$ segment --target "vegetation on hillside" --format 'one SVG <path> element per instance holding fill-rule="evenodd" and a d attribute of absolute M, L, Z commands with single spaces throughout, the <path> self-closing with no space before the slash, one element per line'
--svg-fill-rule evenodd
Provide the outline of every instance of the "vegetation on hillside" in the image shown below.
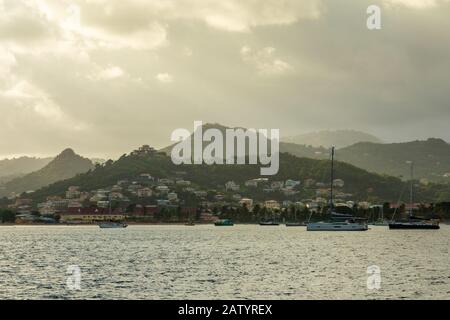
<path fill-rule="evenodd" d="M 247 180 L 260 177 L 260 165 L 183 165 L 177 166 L 172 163 L 170 158 L 164 154 L 159 153 L 154 155 L 125 155 L 115 162 L 110 160 L 103 165 L 98 165 L 95 169 L 67 180 L 57 182 L 39 190 L 32 195 L 33 198 L 42 200 L 49 195 L 63 195 L 69 186 L 75 185 L 86 191 L 112 186 L 119 180 L 132 178 L 144 173 L 149 173 L 156 177 L 163 178 L 174 177 L 177 172 L 184 171 L 183 177 L 204 189 L 215 189 L 219 186 L 223 187 L 226 182 L 232 180 L 242 185 Z M 397 178 L 370 173 L 366 171 L 345 163 L 336 162 L 336 178 L 344 179 L 346 192 L 351 192 L 356 200 L 392 201 L 396 202 L 401 192 L 406 187 L 406 183 Z M 280 156 L 280 169 L 278 174 L 269 178 L 273 180 L 283 180 L 290 179 L 299 180 L 312 179 L 325 182 L 329 181 L 330 169 L 330 161 L 299 158 L 282 152 Z M 417 196 L 417 200 L 432 201 L 445 198 L 450 199 L 449 188 L 445 186 L 431 184 L 427 186 L 421 186 Z"/>
<path fill-rule="evenodd" d="M 59 155 L 44 167 L 39 170 L 18 178 L 12 180 L 4 184 L 0 190 L 1 195 L 7 195 L 12 192 L 20 193 L 31 190 L 35 190 L 61 180 L 71 178 L 77 174 L 86 172 L 94 167 L 90 160 L 75 154 L 73 150 L 69 149 L 66 149 Z"/>

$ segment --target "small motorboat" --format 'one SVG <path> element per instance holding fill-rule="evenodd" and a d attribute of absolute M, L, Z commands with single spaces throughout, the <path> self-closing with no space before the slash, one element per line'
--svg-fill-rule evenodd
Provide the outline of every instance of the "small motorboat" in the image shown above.
<path fill-rule="evenodd" d="M 100 228 L 104 229 L 113 228 L 126 228 L 128 225 L 126 223 L 122 222 L 102 222 L 98 224 Z"/>
<path fill-rule="evenodd" d="M 220 219 L 222 220 L 218 220 L 213 224 L 216 226 L 233 226 L 234 224 L 232 220 L 230 219 Z"/>
<path fill-rule="evenodd" d="M 262 221 L 258 224 L 261 226 L 279 226 L 279 223 L 272 221 Z"/>

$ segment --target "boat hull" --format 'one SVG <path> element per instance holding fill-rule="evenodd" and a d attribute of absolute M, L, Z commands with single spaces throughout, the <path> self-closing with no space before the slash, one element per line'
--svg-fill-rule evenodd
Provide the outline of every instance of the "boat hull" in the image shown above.
<path fill-rule="evenodd" d="M 320 222 L 316 223 L 311 223 L 307 224 L 307 231 L 367 231 L 369 227 L 365 224 L 355 223 L 335 223 Z"/>
<path fill-rule="evenodd" d="M 307 225 L 304 223 L 286 223 L 286 227 L 298 227 L 302 226 L 303 227 Z"/>
<path fill-rule="evenodd" d="M 234 225 L 233 221 L 229 220 L 230 219 L 226 219 L 224 220 L 220 220 L 215 222 L 214 225 L 217 226 L 234 226 Z"/>
<path fill-rule="evenodd" d="M 390 223 L 389 225 L 389 229 L 406 229 L 413 230 L 422 229 L 435 230 L 440 229 L 440 226 L 437 224 L 416 223 L 415 223 Z"/>
<path fill-rule="evenodd" d="M 99 223 L 99 227 L 102 229 L 114 229 L 121 228 L 125 228 L 129 225 L 122 223 Z"/>
<path fill-rule="evenodd" d="M 279 226 L 279 224 L 277 223 L 259 223 L 260 226 Z"/>

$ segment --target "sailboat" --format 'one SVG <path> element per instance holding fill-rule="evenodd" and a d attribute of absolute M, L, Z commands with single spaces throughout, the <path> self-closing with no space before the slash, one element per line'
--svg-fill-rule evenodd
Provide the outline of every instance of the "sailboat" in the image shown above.
<path fill-rule="evenodd" d="M 330 195 L 330 221 L 313 222 L 307 223 L 307 231 L 367 231 L 368 227 L 367 223 L 365 219 L 355 217 L 349 214 L 344 214 L 338 213 L 334 211 L 333 198 L 334 166 L 334 162 L 335 148 L 333 145 L 331 152 L 331 172 Z"/>
<path fill-rule="evenodd" d="M 409 161 L 411 178 L 410 179 L 410 207 L 408 216 L 408 220 L 404 221 L 396 221 L 394 220 L 389 223 L 389 229 L 440 229 L 439 220 L 418 218 L 413 216 L 413 199 L 414 185 L 413 181 L 414 175 L 414 165 L 413 161 Z"/>

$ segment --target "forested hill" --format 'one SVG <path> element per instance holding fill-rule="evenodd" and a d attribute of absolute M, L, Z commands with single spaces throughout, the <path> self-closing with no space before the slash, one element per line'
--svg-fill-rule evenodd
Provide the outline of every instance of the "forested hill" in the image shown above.
<path fill-rule="evenodd" d="M 183 165 L 177 166 L 172 163 L 170 157 L 162 153 L 157 153 L 149 155 L 130 154 L 122 156 L 118 161 L 109 161 L 95 169 L 67 180 L 58 182 L 43 188 L 34 193 L 33 198 L 42 199 L 50 195 L 62 195 L 69 186 L 75 185 L 86 191 L 109 187 L 115 184 L 118 180 L 131 179 L 143 173 L 149 173 L 155 177 L 164 178 L 175 177 L 179 172 L 183 172 L 183 178 L 192 181 L 192 183 L 205 189 L 213 189 L 231 180 L 241 184 L 250 179 L 260 177 L 260 165 Z M 398 199 L 399 194 L 405 185 L 400 179 L 371 173 L 342 162 L 336 162 L 336 177 L 345 180 L 345 190 L 354 194 L 355 199 L 365 199 L 370 198 L 394 201 Z M 270 180 L 284 180 L 288 179 L 303 180 L 310 178 L 319 181 L 328 181 L 330 172 L 330 162 L 326 160 L 319 160 L 304 158 L 299 158 L 286 153 L 280 153 L 280 170 L 276 176 L 270 176 Z M 422 190 L 417 198 L 432 201 L 437 201 L 438 192 L 442 191 L 440 186 L 428 186 L 426 190 Z"/>
<path fill-rule="evenodd" d="M 339 160 L 343 161 L 372 172 L 391 175 L 397 177 L 401 176 L 405 179 L 409 179 L 410 175 L 410 168 L 406 161 L 414 161 L 414 174 L 416 178 L 439 182 L 450 182 L 450 177 L 445 176 L 448 172 L 450 175 L 450 144 L 440 139 L 436 139 L 432 138 L 424 141 L 416 141 L 401 143 L 382 144 L 372 143 L 360 143 L 338 150 L 337 156 Z"/>
<path fill-rule="evenodd" d="M 84 173 L 93 168 L 93 165 L 91 161 L 78 155 L 71 149 L 67 149 L 62 152 L 43 168 L 18 178 L 12 180 L 4 184 L 0 190 L 0 195 L 8 195 L 13 192 L 18 193 L 34 190 L 41 188 L 55 182 L 66 179 L 71 178 L 77 174 Z"/>

